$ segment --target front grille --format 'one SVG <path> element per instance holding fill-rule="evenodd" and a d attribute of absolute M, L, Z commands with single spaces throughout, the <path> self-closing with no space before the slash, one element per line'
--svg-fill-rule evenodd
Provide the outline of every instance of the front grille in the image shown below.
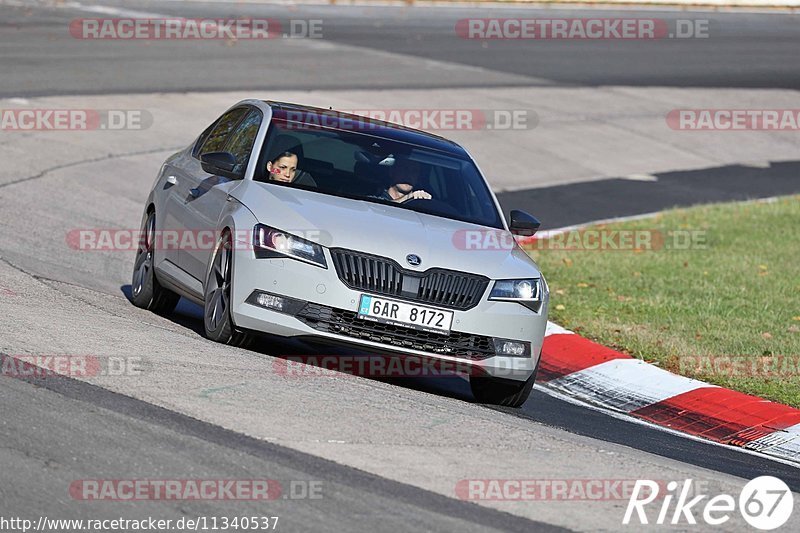
<path fill-rule="evenodd" d="M 432 333 L 386 324 L 378 323 L 357 318 L 357 313 L 312 303 L 308 303 L 295 317 L 316 330 L 347 336 L 356 339 L 367 340 L 391 346 L 475 360 L 484 359 L 495 355 L 492 339 L 489 337 L 458 332 L 451 332 L 447 335 Z"/>
<path fill-rule="evenodd" d="M 421 272 L 403 269 L 392 259 L 341 249 L 332 249 L 331 252 L 337 273 L 342 282 L 350 288 L 388 296 L 395 296 L 410 300 L 454 309 L 467 310 L 478 304 L 488 285 L 489 279 L 479 275 L 434 268 Z"/>

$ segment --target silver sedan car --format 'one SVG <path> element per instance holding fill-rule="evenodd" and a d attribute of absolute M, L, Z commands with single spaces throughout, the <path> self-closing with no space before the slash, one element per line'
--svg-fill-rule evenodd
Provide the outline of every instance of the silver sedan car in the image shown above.
<path fill-rule="evenodd" d="M 235 346 L 269 334 L 353 347 L 361 352 L 423 358 L 466 368 L 474 397 L 483 403 L 520 407 L 530 394 L 538 366 L 547 320 L 549 291 L 536 263 L 517 245 L 514 235 L 535 233 L 540 223 L 530 214 L 513 210 L 507 224 L 497 201 L 474 161 L 460 145 L 439 136 L 355 115 L 274 101 L 244 100 L 226 111 L 188 147 L 166 159 L 146 201 L 132 281 L 133 304 L 163 314 L 173 311 L 181 296 L 203 306 L 206 337 Z"/>

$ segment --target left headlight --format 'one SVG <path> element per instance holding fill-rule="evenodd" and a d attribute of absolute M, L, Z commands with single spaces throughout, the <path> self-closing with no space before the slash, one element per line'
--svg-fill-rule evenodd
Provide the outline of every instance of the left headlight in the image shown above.
<path fill-rule="evenodd" d="M 253 243 L 256 256 L 260 258 L 281 257 L 289 257 L 327 269 L 327 264 L 324 255 L 322 246 L 318 244 L 284 231 L 261 224 L 257 224 L 254 229 Z"/>
<path fill-rule="evenodd" d="M 518 302 L 537 312 L 541 304 L 542 298 L 542 282 L 540 278 L 530 278 L 528 279 L 500 280 L 495 281 L 489 297 L 489 300 Z"/>

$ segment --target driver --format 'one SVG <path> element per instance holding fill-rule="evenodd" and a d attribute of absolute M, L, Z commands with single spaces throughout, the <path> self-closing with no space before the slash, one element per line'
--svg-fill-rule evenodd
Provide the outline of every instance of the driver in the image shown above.
<path fill-rule="evenodd" d="M 293 183 L 306 186 L 317 187 L 317 183 L 310 174 L 297 168 L 299 159 L 294 152 L 287 151 L 279 154 L 268 162 L 266 167 L 270 180 L 286 183 Z"/>
<path fill-rule="evenodd" d="M 428 200 L 432 198 L 431 194 L 424 190 L 416 190 L 421 172 L 421 167 L 418 162 L 411 160 L 399 160 L 399 158 L 391 168 L 390 173 L 390 183 L 394 183 L 376 197 L 383 199 L 399 203 L 414 199 L 419 199 Z"/>

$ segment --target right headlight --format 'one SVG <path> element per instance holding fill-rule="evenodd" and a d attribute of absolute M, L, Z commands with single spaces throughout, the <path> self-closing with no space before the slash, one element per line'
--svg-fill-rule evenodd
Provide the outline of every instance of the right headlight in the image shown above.
<path fill-rule="evenodd" d="M 254 229 L 254 247 L 257 257 L 289 257 L 328 269 L 321 245 L 281 230 L 258 223 Z"/>
<path fill-rule="evenodd" d="M 495 281 L 489 296 L 489 300 L 517 302 L 537 312 L 541 305 L 543 284 L 541 278 L 528 278 L 524 279 L 500 280 Z"/>

